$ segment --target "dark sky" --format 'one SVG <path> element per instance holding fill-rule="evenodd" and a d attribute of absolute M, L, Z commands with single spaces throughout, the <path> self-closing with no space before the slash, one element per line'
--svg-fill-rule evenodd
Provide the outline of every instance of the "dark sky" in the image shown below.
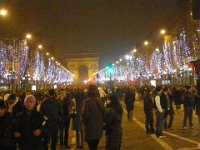
<path fill-rule="evenodd" d="M 6 4 L 9 9 L 10 14 L 6 20 L 0 19 L 2 28 L 5 32 L 11 32 L 20 34 L 31 31 L 37 40 L 42 42 L 44 46 L 53 47 L 57 55 L 61 58 L 68 53 L 91 52 L 99 52 L 100 60 L 101 67 L 105 66 L 110 62 L 112 62 L 117 59 L 122 55 L 131 50 L 136 46 L 140 46 L 145 39 L 150 39 L 163 27 L 167 27 L 173 23 L 170 19 L 174 17 L 178 12 L 177 5 L 177 0 L 11 0 Z"/>

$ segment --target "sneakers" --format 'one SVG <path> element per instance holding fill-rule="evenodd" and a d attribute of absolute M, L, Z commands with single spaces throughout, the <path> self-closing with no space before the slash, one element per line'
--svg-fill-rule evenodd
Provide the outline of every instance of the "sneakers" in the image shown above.
<path fill-rule="evenodd" d="M 184 125 L 183 130 L 186 130 L 188 128 L 185 126 Z"/>
<path fill-rule="evenodd" d="M 162 139 L 167 137 L 163 135 L 162 136 L 158 136 L 159 139 Z"/>

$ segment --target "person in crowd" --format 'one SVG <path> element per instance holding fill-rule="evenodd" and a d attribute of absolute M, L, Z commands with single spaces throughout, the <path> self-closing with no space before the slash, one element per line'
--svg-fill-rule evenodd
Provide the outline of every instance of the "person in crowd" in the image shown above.
<path fill-rule="evenodd" d="M 69 112 L 71 103 L 71 94 L 70 92 L 66 92 L 65 97 L 63 101 L 63 105 L 62 103 L 63 108 L 63 112 L 64 126 L 64 132 L 65 130 L 64 135 L 64 142 L 65 148 L 69 149 L 70 147 L 68 142 L 69 136 L 69 128 L 71 119 L 70 116 Z"/>
<path fill-rule="evenodd" d="M 100 99 L 104 102 L 102 103 L 106 103 L 106 97 L 107 95 L 103 88 L 104 87 L 99 87 L 99 89 Z"/>
<path fill-rule="evenodd" d="M 60 146 L 63 146 L 64 144 L 64 116 L 62 116 L 61 119 L 59 126 L 59 138 Z M 66 93 L 65 93 L 64 89 L 60 89 L 59 91 L 56 91 L 56 95 L 57 97 L 56 98 L 59 102 L 62 108 L 63 111 L 63 103 L 65 96 Z"/>
<path fill-rule="evenodd" d="M 62 107 L 58 100 L 56 99 L 56 95 L 54 89 L 50 89 L 48 93 L 49 94 L 47 99 L 45 99 L 41 105 L 41 109 L 40 110 L 41 112 L 47 119 L 46 129 L 46 133 L 44 139 L 44 150 L 48 150 L 48 143 L 50 139 L 51 141 L 51 150 L 56 150 L 57 141 L 58 137 L 58 133 L 60 122 L 62 118 Z"/>
<path fill-rule="evenodd" d="M 81 113 L 83 105 L 84 99 L 86 98 L 84 93 L 82 89 L 78 88 L 76 92 L 73 96 L 74 98 L 72 102 L 73 105 L 74 103 L 75 109 L 77 113 L 75 116 L 75 117 L 72 118 L 73 122 L 73 128 L 76 132 L 77 148 L 83 148 L 83 125 L 81 121 Z"/>
<path fill-rule="evenodd" d="M 180 109 L 182 102 L 182 93 L 180 89 L 180 87 L 174 87 L 173 89 L 173 93 L 174 101 L 176 106 L 176 110 Z"/>
<path fill-rule="evenodd" d="M 187 129 L 187 120 L 189 120 L 189 124 L 190 128 L 194 128 L 193 125 L 193 110 L 195 99 L 195 95 L 193 93 L 193 88 L 190 86 L 186 86 L 186 91 L 184 95 L 184 102 L 183 100 L 184 108 L 184 116 L 183 125 L 183 129 Z"/>
<path fill-rule="evenodd" d="M 12 93 L 10 94 L 9 94 L 6 101 L 7 103 L 8 108 L 8 112 L 10 112 L 13 116 L 14 117 L 19 113 L 23 111 L 23 104 L 19 99 L 16 94 Z"/>
<path fill-rule="evenodd" d="M 8 111 L 7 113 L 6 106 L 6 105 L 4 101 L 2 100 L 0 100 L 0 150 L 15 150 L 17 149 L 16 144 L 16 140 L 15 140 L 11 124 L 12 124 L 13 117 L 12 116 Z"/>
<path fill-rule="evenodd" d="M 162 129 L 163 125 L 163 112 L 164 114 L 163 105 L 163 99 L 162 101 L 160 94 L 161 96 L 162 91 L 162 87 L 161 86 L 157 86 L 159 87 L 156 87 L 155 92 L 156 96 L 155 94 L 155 103 L 154 101 L 156 112 L 156 136 L 161 139 L 165 137 L 163 134 L 163 127 Z"/>
<path fill-rule="evenodd" d="M 163 90 L 162 95 L 161 93 L 161 98 L 163 102 L 164 117 L 163 121 L 164 119 L 164 128 L 165 130 L 173 128 L 172 127 L 172 126 L 174 118 L 174 112 L 172 102 L 173 101 L 172 98 L 171 92 L 169 88 L 170 87 L 165 87 Z M 169 114 L 170 117 L 169 124 L 167 118 Z"/>
<path fill-rule="evenodd" d="M 60 143 L 61 147 L 63 145 L 66 147 L 64 148 L 70 149 L 69 143 L 68 142 L 69 134 L 70 118 L 69 112 L 71 101 L 71 96 L 69 92 L 68 93 L 63 89 L 60 90 L 60 95 L 59 100 L 60 100 L 63 112 L 63 115 L 62 120 L 60 126 L 60 131 L 59 135 Z"/>
<path fill-rule="evenodd" d="M 14 136 L 17 140 L 18 138 L 19 145 L 19 149 L 22 150 L 43 150 L 42 137 L 42 133 L 45 123 L 45 119 L 42 114 L 37 111 L 36 108 L 36 99 L 33 95 L 29 95 L 25 97 L 24 104 L 24 111 L 18 114 L 17 115 L 14 120 L 13 123 Z"/>
<path fill-rule="evenodd" d="M 72 119 L 72 131 L 73 129 L 76 133 L 76 146 L 77 144 L 76 148 L 79 149 L 83 148 L 83 132 L 81 124 L 80 115 L 80 113 L 78 111 L 77 100 L 78 102 L 77 97 L 75 98 L 76 97 L 72 98 L 72 102 L 70 106 L 70 115 Z"/>
<path fill-rule="evenodd" d="M 121 146 L 122 136 L 122 128 L 121 124 L 122 120 L 123 110 L 119 100 L 117 96 L 118 95 L 112 94 L 108 96 L 107 104 L 106 115 L 106 150 L 120 150 Z"/>
<path fill-rule="evenodd" d="M 135 91 L 130 89 L 131 88 L 127 88 L 127 90 L 125 94 L 125 101 L 127 113 L 128 121 L 131 122 L 133 117 L 134 104 L 135 100 Z"/>
<path fill-rule="evenodd" d="M 88 98 L 85 100 L 84 100 L 82 112 L 82 120 L 84 125 L 85 137 L 86 141 L 88 144 L 90 150 L 97 150 L 98 144 L 103 133 L 103 128 L 105 117 L 105 110 L 103 102 L 100 100 L 99 95 L 98 89 L 96 85 L 91 84 L 88 88 Z"/>
<path fill-rule="evenodd" d="M 154 134 L 155 132 L 153 125 L 153 101 L 151 94 L 151 89 L 149 88 L 147 88 L 145 92 L 143 100 L 144 104 L 144 110 L 146 119 L 145 121 L 146 133 L 149 134 Z"/>

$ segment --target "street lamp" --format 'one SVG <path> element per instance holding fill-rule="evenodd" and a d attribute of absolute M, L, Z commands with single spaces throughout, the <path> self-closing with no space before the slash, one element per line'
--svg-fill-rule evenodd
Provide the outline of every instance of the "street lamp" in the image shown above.
<path fill-rule="evenodd" d="M 135 49 L 134 47 L 133 52 L 136 53 L 137 51 L 136 47 Z"/>
<path fill-rule="evenodd" d="M 32 37 L 32 35 L 28 33 L 27 35 L 26 33 L 26 38 L 29 39 L 33 38 Z"/>
<path fill-rule="evenodd" d="M 145 46 L 149 45 L 149 43 L 150 42 L 146 41 L 144 43 Z"/>
<path fill-rule="evenodd" d="M 4 17 L 6 16 L 8 12 L 6 11 L 8 10 L 2 9 L 0 11 L 0 15 Z"/>
<path fill-rule="evenodd" d="M 41 49 L 44 47 L 42 45 L 38 45 L 38 48 Z"/>
<path fill-rule="evenodd" d="M 161 35 L 165 35 L 166 34 L 166 30 L 165 29 L 161 29 L 160 32 Z"/>

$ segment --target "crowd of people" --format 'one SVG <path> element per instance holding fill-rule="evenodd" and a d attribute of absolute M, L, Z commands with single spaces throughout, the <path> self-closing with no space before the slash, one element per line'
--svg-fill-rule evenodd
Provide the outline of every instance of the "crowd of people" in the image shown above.
<path fill-rule="evenodd" d="M 139 99 L 143 101 L 144 105 L 145 123 L 147 135 L 154 134 L 159 138 L 164 138 L 163 130 L 171 130 L 173 126 L 174 115 L 175 113 L 174 109 L 179 110 L 182 104 L 184 108 L 183 129 L 194 128 L 193 121 L 193 112 L 195 109 L 200 126 L 200 93 L 195 87 L 189 86 L 162 86 L 152 87 L 148 86 L 136 87 L 128 87 L 114 88 L 109 91 L 108 89 L 91 84 L 86 88 L 56 89 L 58 90 L 51 89 L 46 91 L 24 92 L 16 94 L 11 92 L 2 94 L 0 98 L 0 150 L 56 150 L 58 144 L 66 149 L 70 149 L 69 136 L 70 125 L 75 132 L 76 142 L 76 149 L 84 149 L 84 141 L 87 143 L 90 150 L 97 150 L 99 141 L 103 136 L 105 131 L 106 143 L 105 150 L 118 150 L 121 148 L 122 138 L 122 124 L 123 109 L 121 103 L 123 99 L 127 114 L 128 122 L 132 122 L 134 109 L 134 103 L 136 99 L 136 94 L 139 95 Z M 154 116 L 156 116 L 156 120 L 154 124 Z"/>
<path fill-rule="evenodd" d="M 122 137 L 122 129 L 121 124 L 123 111 L 117 94 L 109 94 L 105 92 L 103 97 L 102 94 L 96 85 L 90 84 L 87 89 L 80 89 L 76 88 L 68 89 L 61 89 L 57 90 L 51 89 L 47 91 L 26 92 L 22 92 L 18 94 L 10 92 L 11 93 L 2 93 L 0 101 L 0 149 L 3 150 L 56 150 L 58 144 L 64 148 L 70 149 L 69 138 L 69 133 L 70 123 L 76 135 L 76 149 L 83 149 L 83 142 L 86 141 L 90 150 L 97 150 L 100 139 L 103 135 L 105 129 L 106 141 L 106 150 L 120 149 Z"/>
<path fill-rule="evenodd" d="M 193 112 L 195 111 L 198 117 L 199 127 L 200 125 L 200 93 L 198 89 L 195 88 L 197 87 L 191 86 L 167 86 L 147 87 L 148 86 L 140 88 L 139 92 L 141 96 L 141 98 L 144 102 L 144 109 L 146 121 L 145 122 L 146 130 L 147 134 L 155 134 L 159 138 L 166 138 L 163 134 L 163 130 L 172 130 L 173 128 L 173 124 L 175 112 L 175 108 L 177 112 L 181 107 L 182 104 L 184 111 L 183 123 L 182 126 L 184 130 L 188 129 L 188 128 L 192 129 L 194 128 L 193 119 Z M 155 129 L 154 126 L 154 122 L 153 115 L 155 111 L 156 116 Z"/>

